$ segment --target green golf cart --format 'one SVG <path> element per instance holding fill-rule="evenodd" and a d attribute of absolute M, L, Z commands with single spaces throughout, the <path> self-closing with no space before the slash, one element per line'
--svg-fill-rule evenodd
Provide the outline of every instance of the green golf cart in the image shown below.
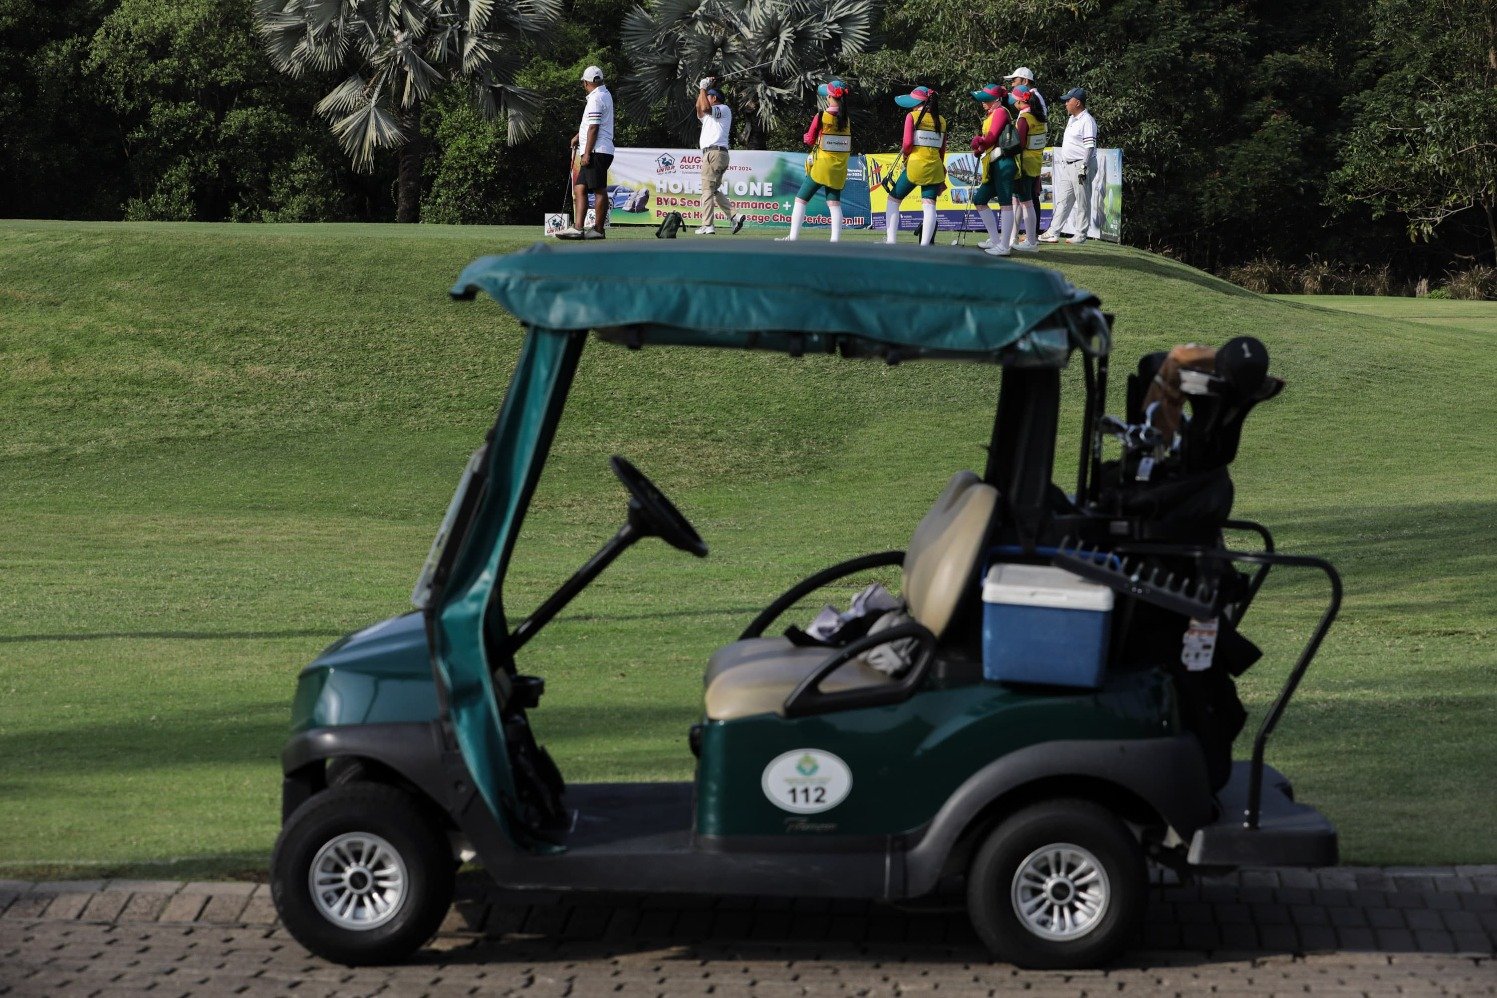
<path fill-rule="evenodd" d="M 910 899 L 963 890 L 977 932 L 995 957 L 1028 967 L 1087 967 L 1117 956 L 1143 921 L 1151 862 L 1186 873 L 1256 865 L 1329 865 L 1337 860 L 1336 830 L 1263 761 L 1266 742 L 1337 612 L 1340 582 L 1327 562 L 1278 553 L 1266 528 L 1231 518 L 1230 466 L 1246 415 L 1283 385 L 1259 369 L 1247 384 L 1195 371 L 1183 430 L 1169 447 L 1149 435 L 1143 397 L 1163 358 L 1151 355 L 1130 376 L 1126 420 L 1104 416 L 1112 322 L 1094 297 L 1049 270 L 948 249 L 806 244 L 661 245 L 541 246 L 472 263 L 451 290 L 457 300 L 486 292 L 526 327 L 516 367 L 496 422 L 466 467 L 413 594 L 415 609 L 334 643 L 300 674 L 283 762 L 283 825 L 271 864 L 273 898 L 286 928 L 313 953 L 348 965 L 399 960 L 427 942 L 450 907 L 458 865 L 471 860 L 509 889 Z M 939 360 L 993 365 L 996 408 L 985 466 L 929 483 L 935 502 L 904 550 L 859 554 L 794 583 L 704 663 L 703 716 L 680 740 L 696 761 L 691 783 L 568 784 L 534 735 L 528 715 L 543 708 L 544 679 L 525 672 L 527 644 L 631 544 L 653 537 L 698 558 L 709 550 L 689 520 L 625 457 L 611 460 L 628 499 L 617 534 L 523 621 L 506 614 L 503 583 L 582 353 L 593 336 L 615 349 L 727 348 L 890 364 Z M 1273 565 L 1318 569 L 1331 583 L 1330 601 L 1254 740 L 1251 761 L 1233 762 L 1232 745 L 1245 720 L 1232 678 L 1259 656 L 1239 628 Z M 898 566 L 899 604 L 812 634 L 781 618 L 818 589 Z M 1074 493 L 1053 481 L 1063 368 L 1079 365 L 1086 395 Z M 1228 548 L 1227 536 L 1254 535 L 1251 551 Z"/>

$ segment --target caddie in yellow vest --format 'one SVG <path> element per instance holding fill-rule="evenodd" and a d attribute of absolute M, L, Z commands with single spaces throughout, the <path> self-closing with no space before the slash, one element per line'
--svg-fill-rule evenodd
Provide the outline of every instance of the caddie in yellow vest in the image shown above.
<path fill-rule="evenodd" d="M 979 157 L 981 184 L 970 192 L 971 202 L 976 208 L 988 233 L 988 238 L 978 245 L 990 255 L 1009 256 L 1013 232 L 1013 183 L 1017 170 L 1017 155 L 1020 150 L 1012 115 L 1003 104 L 1009 93 L 1003 85 L 988 83 L 980 90 L 971 92 L 972 98 L 983 104 L 986 114 L 982 131 L 971 139 L 973 155 Z M 993 199 L 999 202 L 998 218 L 988 204 Z"/>
<path fill-rule="evenodd" d="M 830 242 L 839 242 L 843 218 L 841 202 L 841 193 L 846 181 L 848 160 L 851 152 L 851 122 L 845 106 L 848 88 L 841 80 L 833 80 L 818 87 L 818 95 L 828 101 L 825 109 L 818 111 L 802 139 L 813 150 L 808 158 L 807 175 L 796 196 L 792 216 L 790 233 L 776 241 L 797 241 L 804 220 L 808 203 L 819 192 L 824 191 L 831 220 Z"/>
<path fill-rule="evenodd" d="M 890 190 L 886 212 L 886 243 L 895 243 L 898 233 L 900 203 L 917 185 L 921 187 L 922 210 L 921 245 L 932 245 L 936 228 L 936 200 L 946 185 L 945 157 L 947 121 L 940 113 L 938 95 L 929 87 L 919 86 L 908 95 L 895 97 L 895 103 L 911 111 L 906 115 L 901 151 L 906 166 Z"/>
<path fill-rule="evenodd" d="M 1020 86 L 1011 91 L 1015 106 L 1019 112 L 1017 128 L 1020 140 L 1019 170 L 1014 185 L 1015 206 L 1020 215 L 1019 225 L 1026 231 L 1026 241 L 1014 243 L 1012 248 L 1029 252 L 1038 250 L 1038 219 L 1033 197 L 1038 190 L 1047 140 L 1047 127 L 1041 106 L 1034 98 L 1031 88 Z"/>

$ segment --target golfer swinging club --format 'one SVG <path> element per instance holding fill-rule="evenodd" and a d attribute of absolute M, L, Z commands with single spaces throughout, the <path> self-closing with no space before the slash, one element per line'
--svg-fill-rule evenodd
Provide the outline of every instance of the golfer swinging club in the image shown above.
<path fill-rule="evenodd" d="M 574 218 L 571 225 L 557 234 L 560 239 L 603 239 L 610 200 L 607 192 L 608 172 L 614 157 L 614 110 L 611 95 L 604 83 L 602 69 L 597 66 L 588 66 L 580 77 L 588 98 L 578 132 L 570 139 L 575 167 L 573 178 L 573 202 Z M 583 230 L 588 193 L 594 193 L 594 227 Z"/>
<path fill-rule="evenodd" d="M 729 146 L 732 123 L 732 111 L 714 85 L 716 81 L 713 77 L 705 77 L 700 82 L 695 108 L 697 116 L 701 121 L 701 131 L 698 145 L 702 155 L 701 182 L 701 203 L 702 225 L 694 231 L 698 235 L 715 235 L 715 214 L 719 206 L 732 224 L 732 233 L 737 234 L 744 225 L 745 215 L 735 214 L 733 205 L 725 193 L 719 189 L 730 163 Z"/>
<path fill-rule="evenodd" d="M 907 95 L 897 96 L 894 101 L 902 108 L 910 109 L 905 118 L 901 150 L 905 160 L 904 170 L 896 181 L 889 196 L 886 209 L 886 244 L 894 244 L 897 239 L 901 201 L 918 185 L 921 189 L 922 219 L 920 245 L 932 245 L 937 224 L 936 201 L 945 186 L 946 119 L 940 114 L 937 93 L 926 86 L 918 86 Z"/>
<path fill-rule="evenodd" d="M 798 239 L 809 201 L 820 191 L 824 191 L 831 220 L 830 242 L 839 242 L 843 219 L 841 193 L 846 181 L 848 160 L 851 148 L 851 126 L 845 102 L 848 87 L 840 80 L 833 80 L 818 87 L 818 95 L 828 101 L 826 108 L 817 112 L 803 138 L 804 142 L 813 148 L 808 165 L 806 179 L 799 189 L 794 203 L 790 233 L 776 241 L 794 241 Z"/>

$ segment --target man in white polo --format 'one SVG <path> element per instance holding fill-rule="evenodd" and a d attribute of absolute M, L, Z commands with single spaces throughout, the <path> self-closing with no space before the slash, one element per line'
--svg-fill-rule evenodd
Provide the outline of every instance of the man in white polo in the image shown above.
<path fill-rule="evenodd" d="M 578 132 L 571 139 L 574 160 L 573 189 L 574 221 L 568 228 L 558 233 L 558 238 L 575 239 L 603 239 L 610 200 L 607 190 L 609 169 L 614 157 L 614 106 L 600 67 L 588 66 L 580 78 L 588 97 Z M 583 229 L 589 192 L 594 195 L 594 227 Z"/>
<path fill-rule="evenodd" d="M 1091 222 L 1089 178 L 1096 176 L 1097 124 L 1086 108 L 1087 92 L 1078 86 L 1062 96 L 1068 115 L 1062 145 L 1055 155 L 1052 165 L 1052 176 L 1054 183 L 1054 207 L 1050 229 L 1039 238 L 1044 242 L 1058 242 L 1061 233 L 1068 231 L 1073 234 L 1067 241 L 1072 244 L 1081 244 L 1087 240 Z"/>
<path fill-rule="evenodd" d="M 714 86 L 715 78 L 707 77 L 700 81 L 695 110 L 701 122 L 701 131 L 698 145 L 702 155 L 701 182 L 701 203 L 702 225 L 694 232 L 699 235 L 715 235 L 715 213 L 719 207 L 732 223 L 732 232 L 737 235 L 745 221 L 745 216 L 735 213 L 733 204 L 719 188 L 730 164 L 729 148 L 732 123 L 732 110 L 724 101 L 721 94 Z"/>

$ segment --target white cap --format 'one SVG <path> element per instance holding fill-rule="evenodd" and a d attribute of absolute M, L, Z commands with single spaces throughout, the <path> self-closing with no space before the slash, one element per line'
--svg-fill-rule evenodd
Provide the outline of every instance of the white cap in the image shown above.
<path fill-rule="evenodd" d="M 588 66 L 582 73 L 581 80 L 585 82 L 600 82 L 605 78 L 601 67 L 595 66 Z"/>
<path fill-rule="evenodd" d="M 1032 80 L 1036 79 L 1033 71 L 1027 67 L 1020 67 L 1004 78 L 1007 79 L 1022 78 Z"/>

